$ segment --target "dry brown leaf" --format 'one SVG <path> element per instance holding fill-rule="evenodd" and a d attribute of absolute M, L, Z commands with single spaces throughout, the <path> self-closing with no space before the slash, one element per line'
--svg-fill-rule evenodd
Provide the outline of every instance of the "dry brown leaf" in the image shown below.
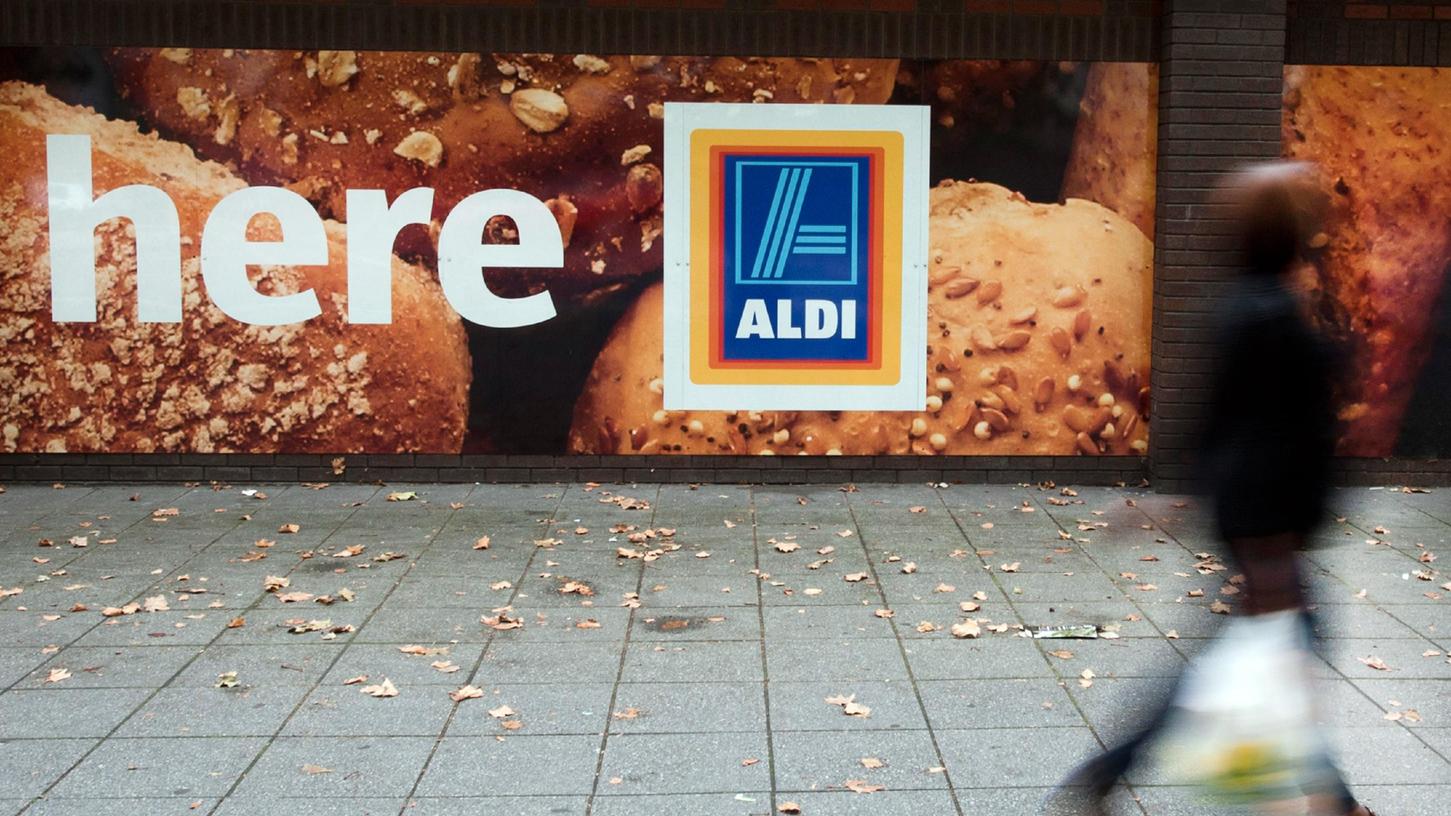
<path fill-rule="evenodd" d="M 390 698 L 398 696 L 398 689 L 386 676 L 380 684 L 365 686 L 360 689 L 361 693 L 377 698 Z"/>
<path fill-rule="evenodd" d="M 864 768 L 871 769 L 876 769 L 885 767 L 885 763 L 881 760 L 875 757 L 864 757 L 860 759 L 860 763 Z"/>
<path fill-rule="evenodd" d="M 495 719 L 504 719 L 515 715 L 516 713 L 512 708 L 507 705 L 501 705 L 488 711 L 488 714 Z"/>
<path fill-rule="evenodd" d="M 1081 687 L 1087 689 L 1093 685 L 1093 681 L 1096 675 L 1091 669 L 1086 669 L 1080 673 L 1078 682 Z"/>
<path fill-rule="evenodd" d="M 285 604 L 290 603 L 299 603 L 308 601 L 314 598 L 313 594 L 299 591 L 275 594 L 275 597 L 281 602 Z"/>
<path fill-rule="evenodd" d="M 784 801 L 777 806 L 777 812 L 791 816 L 802 813 L 800 805 L 793 801 Z"/>
<path fill-rule="evenodd" d="M 305 764 L 301 766 L 302 772 L 311 775 L 316 775 L 333 773 L 333 769 L 314 764 Z"/>
<path fill-rule="evenodd" d="M 885 785 L 871 784 L 863 780 L 847 780 L 845 786 L 847 789 L 859 794 L 866 794 L 878 792 L 885 790 Z"/>
<path fill-rule="evenodd" d="M 170 607 L 164 595 L 158 595 L 145 598 L 143 604 L 143 610 L 149 613 L 156 612 L 169 611 Z"/>
<path fill-rule="evenodd" d="M 912 574 L 916 573 L 918 568 L 916 563 L 908 561 L 902 566 L 901 571 L 904 574 Z"/>
<path fill-rule="evenodd" d="M 918 623 L 915 630 L 920 633 L 930 633 L 941 630 L 940 626 L 931 621 L 923 620 Z"/>
<path fill-rule="evenodd" d="M 894 610 L 884 608 L 880 608 L 874 611 L 874 616 L 878 618 L 889 619 L 895 616 Z"/>
<path fill-rule="evenodd" d="M 403 654 L 419 656 L 431 656 L 448 653 L 449 647 L 427 647 L 416 644 L 409 644 L 397 648 Z"/>
<path fill-rule="evenodd" d="M 486 550 L 490 548 L 491 542 L 490 536 L 484 535 L 477 539 L 475 543 L 472 545 L 472 549 L 477 550 Z"/>
<path fill-rule="evenodd" d="M 1372 655 L 1368 657 L 1359 658 L 1359 661 L 1371 668 L 1380 671 L 1393 671 L 1380 657 Z"/>
<path fill-rule="evenodd" d="M 472 685 L 465 685 L 455 690 L 449 692 L 450 699 L 457 703 L 469 699 L 475 699 L 483 697 L 484 693 L 482 689 Z"/>
<path fill-rule="evenodd" d="M 773 546 L 778 552 L 785 553 L 790 553 L 799 549 L 800 545 L 794 541 L 776 541 L 773 539 Z"/>
<path fill-rule="evenodd" d="M 346 686 L 355 685 L 366 683 L 369 678 L 368 675 L 360 675 L 344 680 L 342 685 Z"/>
<path fill-rule="evenodd" d="M 963 639 L 970 639 L 979 637 L 981 634 L 981 628 L 978 622 L 974 618 L 954 624 L 949 630 L 954 638 Z"/>
<path fill-rule="evenodd" d="M 300 525 L 293 523 L 284 523 L 279 527 L 278 532 L 284 534 L 294 534 L 300 532 Z"/>
<path fill-rule="evenodd" d="M 1210 606 L 1209 609 L 1211 613 L 1228 615 L 1232 608 L 1227 604 L 1216 599 Z"/>
<path fill-rule="evenodd" d="M 926 506 L 912 506 L 908 508 L 909 512 L 917 514 L 924 513 L 926 512 Z"/>
<path fill-rule="evenodd" d="M 1064 649 L 1048 651 L 1047 654 L 1065 660 L 1071 660 L 1074 656 L 1074 652 Z"/>
<path fill-rule="evenodd" d="M 956 591 L 956 586 L 945 583 L 939 583 L 933 590 L 934 593 L 952 593 Z"/>
<path fill-rule="evenodd" d="M 50 669 L 44 683 L 58 683 L 72 677 L 71 673 L 67 668 L 58 667 Z"/>
<path fill-rule="evenodd" d="M 430 667 L 442 673 L 449 674 L 458 672 L 461 668 L 451 661 L 435 661 L 430 664 Z"/>
<path fill-rule="evenodd" d="M 583 619 L 575 622 L 575 628 L 580 629 L 599 629 L 603 625 L 594 619 Z"/>
<path fill-rule="evenodd" d="M 864 572 L 859 572 L 857 573 L 851 573 L 844 576 L 844 581 L 851 583 L 864 581 L 868 577 L 868 573 Z"/>
<path fill-rule="evenodd" d="M 1001 571 L 1005 573 L 1014 573 L 1018 572 L 1021 565 L 1020 562 L 1003 563 L 1000 567 Z"/>
<path fill-rule="evenodd" d="M 848 538 L 854 535 L 854 531 L 847 529 L 843 529 L 836 533 L 837 536 L 843 538 Z"/>

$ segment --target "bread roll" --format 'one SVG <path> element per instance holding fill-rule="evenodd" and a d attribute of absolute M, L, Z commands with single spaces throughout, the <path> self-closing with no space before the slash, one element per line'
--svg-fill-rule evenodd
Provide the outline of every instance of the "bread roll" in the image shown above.
<path fill-rule="evenodd" d="M 1306 249 L 1314 268 L 1313 283 L 1319 295 L 1318 317 L 1323 328 L 1348 349 L 1350 369 L 1344 373 L 1339 415 L 1343 425 L 1337 452 L 1352 456 L 1390 456 L 1418 373 L 1430 350 L 1433 311 L 1451 254 L 1451 68 L 1292 66 L 1286 68 L 1282 128 L 1285 156 L 1313 162 L 1330 206 L 1324 233 L 1311 239 Z"/>
<path fill-rule="evenodd" d="M 650 287 L 622 319 L 597 360 L 575 409 L 569 449 L 576 453 L 969 454 L 1141 454 L 1146 450 L 1152 246 L 1134 225 L 1098 204 L 1075 199 L 1059 205 L 1029 203 L 1020 195 L 993 184 L 946 181 L 931 191 L 929 297 L 928 410 L 917 412 L 665 412 L 662 408 L 662 286 Z"/>
<path fill-rule="evenodd" d="M 393 259 L 393 324 L 366 326 L 343 323 L 347 300 L 343 226 L 326 223 L 330 263 L 321 267 L 264 267 L 251 274 L 257 289 L 273 295 L 314 288 L 323 314 L 303 324 L 252 326 L 228 318 L 207 298 L 197 259 L 203 223 L 218 200 L 245 185 L 220 165 L 198 160 L 188 147 L 140 133 L 134 124 L 107 120 L 86 109 L 65 105 L 31 84 L 0 83 L 0 155 L 26 158 L 23 166 L 12 158 L 0 183 L 0 208 L 7 230 L 0 247 L 0 333 L 0 428 L 5 452 L 331 452 L 458 451 L 462 441 L 471 368 L 461 322 L 425 271 Z M 183 315 L 180 324 L 138 322 L 136 256 L 131 222 L 113 219 L 97 227 L 97 322 L 52 323 L 45 159 L 47 134 L 88 134 L 92 142 L 94 195 L 128 184 L 149 184 L 169 194 L 180 217 Z M 248 228 L 252 240 L 277 239 L 276 218 L 258 217 Z"/>
<path fill-rule="evenodd" d="M 560 220 L 567 247 L 564 269 L 491 270 L 490 286 L 511 298 L 548 288 L 561 308 L 613 292 L 659 268 L 663 101 L 885 102 L 896 74 L 896 60 L 722 58 L 401 52 L 115 49 L 110 59 L 121 91 L 154 124 L 208 158 L 231 163 L 249 183 L 287 184 L 314 201 L 325 215 L 343 220 L 345 188 L 382 188 L 392 197 L 416 185 L 434 187 L 436 219 L 469 193 L 491 188 L 520 189 L 548 202 Z M 411 259 L 430 254 L 426 233 L 415 227 L 400 237 L 400 250 Z M 490 242 L 513 242 L 512 225 L 502 220 L 487 232 Z"/>
<path fill-rule="evenodd" d="M 1154 235 L 1156 181 L 1158 80 L 1156 63 L 1099 62 L 1089 67 L 1071 154 L 1063 182 L 1063 196 L 1081 198 L 1101 203 L 1133 222 L 1148 238 Z"/>

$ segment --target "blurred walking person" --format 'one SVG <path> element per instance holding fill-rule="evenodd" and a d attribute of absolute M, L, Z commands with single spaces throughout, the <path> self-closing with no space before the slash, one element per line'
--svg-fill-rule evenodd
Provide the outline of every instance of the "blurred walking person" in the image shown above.
<path fill-rule="evenodd" d="M 1252 167 L 1231 177 L 1219 198 L 1233 218 L 1243 263 L 1218 328 L 1219 370 L 1212 387 L 1199 459 L 1219 531 L 1244 578 L 1242 610 L 1180 678 L 1169 700 L 1157 706 L 1142 729 L 1126 741 L 1076 768 L 1047 799 L 1045 813 L 1056 816 L 1105 814 L 1104 798 L 1135 762 L 1149 756 L 1176 767 L 1218 800 L 1323 816 L 1372 816 L 1344 784 L 1313 721 L 1308 669 L 1311 629 L 1297 556 L 1324 515 L 1334 427 L 1331 393 L 1336 354 L 1308 321 L 1308 310 L 1291 283 L 1301 250 L 1318 232 L 1323 202 L 1308 165 L 1279 162 Z"/>

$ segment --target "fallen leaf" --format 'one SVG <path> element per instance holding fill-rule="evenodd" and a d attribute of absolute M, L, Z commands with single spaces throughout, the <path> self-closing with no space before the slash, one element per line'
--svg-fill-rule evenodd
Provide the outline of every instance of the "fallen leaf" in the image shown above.
<path fill-rule="evenodd" d="M 895 616 L 894 610 L 884 608 L 880 608 L 874 611 L 874 615 L 878 618 L 889 619 Z"/>
<path fill-rule="evenodd" d="M 284 534 L 294 534 L 300 532 L 300 525 L 293 523 L 285 523 L 278 528 L 278 532 Z"/>
<path fill-rule="evenodd" d="M 336 552 L 332 553 L 332 557 L 337 558 L 349 558 L 354 557 L 362 553 L 366 549 L 366 545 L 358 544 L 354 544 L 346 547 Z"/>
<path fill-rule="evenodd" d="M 956 586 L 945 583 L 939 583 L 933 590 L 934 593 L 951 593 L 956 591 Z"/>
<path fill-rule="evenodd" d="M 1368 657 L 1359 658 L 1359 661 L 1371 668 L 1380 671 L 1392 671 L 1392 669 L 1379 657 L 1373 655 Z"/>
<path fill-rule="evenodd" d="M 218 674 L 218 678 L 214 685 L 217 688 L 233 688 L 238 686 L 238 673 L 234 671 Z"/>
<path fill-rule="evenodd" d="M 971 619 L 954 624 L 949 630 L 954 638 L 965 639 L 976 638 L 981 635 L 981 628 L 977 621 Z"/>
<path fill-rule="evenodd" d="M 920 633 L 930 633 L 941 630 L 940 626 L 930 621 L 923 620 L 917 624 L 916 631 Z"/>
<path fill-rule="evenodd" d="M 490 536 L 484 535 L 477 539 L 475 543 L 472 545 L 472 549 L 477 550 L 486 550 L 490 548 L 491 541 Z"/>
<path fill-rule="evenodd" d="M 988 597 L 986 593 L 982 591 L 978 591 L 973 593 L 972 597 L 974 601 L 984 602 L 988 600 Z"/>
<path fill-rule="evenodd" d="M 926 507 L 918 505 L 919 506 L 912 506 L 908 508 L 909 512 L 918 514 L 926 512 Z"/>
<path fill-rule="evenodd" d="M 982 608 L 979 603 L 972 601 L 959 602 L 959 609 L 963 612 L 969 613 L 978 611 Z"/>
<path fill-rule="evenodd" d="M 71 673 L 68 669 L 59 667 L 50 669 L 44 683 L 58 683 L 72 677 Z"/>
<path fill-rule="evenodd" d="M 827 545 L 820 548 L 816 551 L 818 555 L 827 556 L 835 552 L 835 545 Z"/>
<path fill-rule="evenodd" d="M 1074 652 L 1067 650 L 1053 650 L 1046 653 L 1064 660 L 1068 660 L 1074 658 Z"/>
<path fill-rule="evenodd" d="M 368 681 L 368 675 L 360 675 L 344 680 L 342 685 L 346 686 L 362 684 Z"/>
<path fill-rule="evenodd" d="M 510 617 L 507 612 L 500 612 L 493 616 L 488 615 L 482 616 L 480 620 L 483 624 L 497 631 L 505 631 L 513 629 L 518 629 L 523 627 L 522 619 L 514 617 Z"/>
<path fill-rule="evenodd" d="M 599 629 L 603 625 L 594 619 L 583 619 L 575 622 L 575 628 L 580 629 Z"/>
<path fill-rule="evenodd" d="M 875 757 L 864 757 L 860 759 L 860 763 L 864 768 L 871 769 L 876 769 L 884 767 L 886 763 Z"/>
<path fill-rule="evenodd" d="M 1179 639 L 1179 634 L 1176 630 L 1172 629 L 1165 632 L 1165 637 L 1169 639 Z"/>
<path fill-rule="evenodd" d="M 859 572 L 857 573 L 851 573 L 844 576 L 844 581 L 851 583 L 864 581 L 868 577 L 868 573 L 864 572 Z"/>
<path fill-rule="evenodd" d="M 1227 604 L 1216 599 L 1209 607 L 1210 613 L 1228 615 L 1232 608 Z"/>
<path fill-rule="evenodd" d="M 430 667 L 442 673 L 449 674 L 458 672 L 461 668 L 451 661 L 435 661 L 430 664 Z"/>
<path fill-rule="evenodd" d="M 158 595 L 145 598 L 143 604 L 144 611 L 149 612 L 156 612 L 169 611 L 170 607 L 164 595 Z"/>
<path fill-rule="evenodd" d="M 854 531 L 847 529 L 843 529 L 836 533 L 837 536 L 843 538 L 848 538 L 854 535 Z"/>
<path fill-rule="evenodd" d="M 483 697 L 484 693 L 482 689 L 472 685 L 465 685 L 455 690 L 449 692 L 449 698 L 455 702 L 460 702 L 467 699 L 474 699 Z"/>
<path fill-rule="evenodd" d="M 305 592 L 295 591 L 297 592 L 281 593 L 274 596 L 283 603 L 296 603 L 305 602 L 313 599 L 313 595 Z"/>
<path fill-rule="evenodd" d="M 488 710 L 488 714 L 492 717 L 498 719 L 504 719 L 515 715 L 516 713 L 512 708 L 507 705 L 501 705 L 501 706 Z"/>
<path fill-rule="evenodd" d="M 155 510 L 151 513 L 152 518 L 165 518 L 179 516 L 179 508 L 172 508 L 162 508 Z"/>
<path fill-rule="evenodd" d="M 431 656 L 448 653 L 448 647 L 427 647 L 415 644 L 405 645 L 397 648 L 402 654 L 421 656 Z"/>
<path fill-rule="evenodd" d="M 792 541 L 774 541 L 774 547 L 778 552 L 785 553 L 790 553 L 798 550 L 800 545 L 796 542 Z"/>
<path fill-rule="evenodd" d="M 1078 683 L 1083 688 L 1087 689 L 1093 685 L 1093 681 L 1096 675 L 1091 669 L 1085 669 L 1080 675 Z"/>
<path fill-rule="evenodd" d="M 233 629 L 241 628 L 245 626 L 245 619 L 239 616 L 234 618 L 227 623 L 226 628 Z"/>
<path fill-rule="evenodd" d="M 901 571 L 904 574 L 912 574 L 917 572 L 917 563 L 908 561 L 902 566 Z"/>
<path fill-rule="evenodd" d="M 1007 573 L 1015 573 L 1019 571 L 1020 566 L 1020 562 L 1012 562 L 1010 563 L 1003 564 L 999 567 L 1001 571 Z"/>
<path fill-rule="evenodd" d="M 802 813 L 800 805 L 793 801 L 786 801 L 780 803 L 777 808 L 778 813 L 792 815 Z"/>
<path fill-rule="evenodd" d="M 885 790 L 885 785 L 871 784 L 863 780 L 847 780 L 845 786 L 847 789 L 859 794 L 866 794 L 873 793 Z"/>
<path fill-rule="evenodd" d="M 332 769 L 323 766 L 312 764 L 305 764 L 301 766 L 301 770 L 305 773 L 311 775 L 316 775 L 332 773 Z"/>
<path fill-rule="evenodd" d="M 410 501 L 415 499 L 417 495 L 415 491 L 398 491 L 387 494 L 386 500 L 390 502 L 395 502 Z"/>
<path fill-rule="evenodd" d="M 361 693 L 377 698 L 389 698 L 398 696 L 398 690 L 386 676 L 380 684 L 365 686 L 360 689 Z"/>
<path fill-rule="evenodd" d="M 737 524 L 728 519 L 724 519 L 723 521 L 725 528 L 734 528 Z"/>

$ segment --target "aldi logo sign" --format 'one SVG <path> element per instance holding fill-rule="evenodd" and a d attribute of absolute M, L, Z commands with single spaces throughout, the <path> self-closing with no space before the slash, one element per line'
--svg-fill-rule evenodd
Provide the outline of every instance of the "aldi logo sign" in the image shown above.
<path fill-rule="evenodd" d="M 671 409 L 921 410 L 925 401 L 927 168 L 925 108 L 793 105 L 666 104 L 666 230 L 665 402 Z"/>

